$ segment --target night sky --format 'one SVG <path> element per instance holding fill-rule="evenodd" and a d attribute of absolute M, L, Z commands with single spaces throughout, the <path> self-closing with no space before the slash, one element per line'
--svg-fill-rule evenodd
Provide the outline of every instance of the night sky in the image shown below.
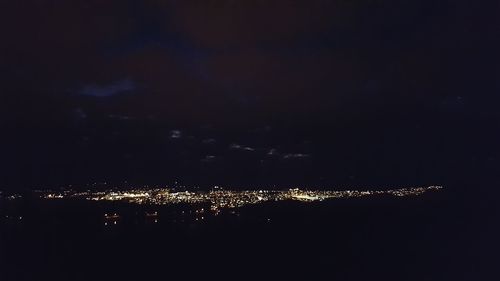
<path fill-rule="evenodd" d="M 0 189 L 36 188 L 101 181 L 163 184 L 177 180 L 194 185 L 232 184 L 241 186 L 303 184 L 318 186 L 360 185 L 379 186 L 402 185 L 500 183 L 493 175 L 499 171 L 499 56 L 500 6 L 479 1 L 332 1 L 225 1 L 125 1 L 1 1 L 0 9 Z"/>

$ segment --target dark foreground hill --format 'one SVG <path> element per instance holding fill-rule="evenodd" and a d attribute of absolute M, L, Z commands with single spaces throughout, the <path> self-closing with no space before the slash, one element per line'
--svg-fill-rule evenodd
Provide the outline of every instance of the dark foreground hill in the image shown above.
<path fill-rule="evenodd" d="M 365 198 L 332 200 L 316 203 L 290 202 L 266 203 L 223 212 L 217 216 L 206 212 L 207 206 L 144 206 L 71 200 L 53 201 L 26 200 L 3 202 L 1 223 L 0 252 L 1 280 L 183 280 L 189 279 L 210 280 L 214 278 L 238 280 L 244 277 L 281 280 L 292 277 L 335 280 L 470 280 L 485 277 L 493 261 L 488 253 L 493 240 L 492 221 L 494 214 L 488 213 L 486 208 L 467 208 L 444 191 L 416 197 L 399 198 L 386 196 Z M 107 213 L 120 215 L 118 220 L 108 220 L 103 216 Z M 144 214 L 157 212 L 156 216 L 148 217 Z"/>

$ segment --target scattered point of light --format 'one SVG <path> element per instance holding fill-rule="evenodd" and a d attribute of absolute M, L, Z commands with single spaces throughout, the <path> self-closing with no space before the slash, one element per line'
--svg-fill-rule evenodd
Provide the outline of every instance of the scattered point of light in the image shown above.
<path fill-rule="evenodd" d="M 272 201 L 276 202 L 290 200 L 305 202 L 312 202 L 338 198 L 352 198 L 376 195 L 390 195 L 399 197 L 410 196 L 417 196 L 429 191 L 442 189 L 442 186 L 414 187 L 379 190 L 327 190 L 323 187 L 318 190 L 314 190 L 304 187 L 292 187 L 286 190 L 267 190 L 260 185 L 249 190 L 241 190 L 241 187 L 234 190 L 214 186 L 213 190 L 207 191 L 177 191 L 167 188 L 153 188 L 143 189 L 139 188 L 125 191 L 110 190 L 106 191 L 93 191 L 89 190 L 82 192 L 77 192 L 70 190 L 59 193 L 42 193 L 41 197 L 46 199 L 59 198 L 82 198 L 87 200 L 100 201 L 120 201 L 138 204 L 158 205 L 177 204 L 179 203 L 195 205 L 209 203 L 209 209 L 215 216 L 219 215 L 222 209 L 235 209 L 246 205 L 255 204 Z M 105 213 L 103 217 L 107 220 L 114 220 L 114 225 L 120 217 L 117 213 Z M 206 208 L 201 208 L 187 212 L 190 214 L 204 214 Z M 155 217 L 159 214 L 155 211 L 144 215 L 148 216 Z M 180 213 L 187 214 L 184 210 Z"/>

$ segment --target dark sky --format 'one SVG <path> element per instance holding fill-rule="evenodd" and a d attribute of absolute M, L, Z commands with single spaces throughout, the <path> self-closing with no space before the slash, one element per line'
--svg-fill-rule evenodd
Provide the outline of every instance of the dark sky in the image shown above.
<path fill-rule="evenodd" d="M 388 185 L 439 184 L 462 182 L 473 183 L 497 172 L 500 160 L 497 147 L 499 139 L 499 57 L 500 5 L 466 1 L 339 1 L 258 0 L 254 1 L 205 0 L 201 1 L 79 1 L 33 1 L 1 1 L 0 6 L 0 188 L 34 187 L 97 181 L 152 183 L 166 183 L 175 179 L 194 184 L 256 184 Z"/>

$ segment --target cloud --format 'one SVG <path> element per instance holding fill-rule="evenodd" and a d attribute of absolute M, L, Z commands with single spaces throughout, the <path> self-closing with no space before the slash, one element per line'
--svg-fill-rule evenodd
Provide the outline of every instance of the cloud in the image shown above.
<path fill-rule="evenodd" d="M 216 156 L 211 155 L 207 155 L 202 159 L 200 160 L 203 162 L 211 162 L 215 160 L 216 158 Z"/>
<path fill-rule="evenodd" d="M 198 45 L 211 48 L 219 48 L 238 47 L 269 42 L 287 41 L 308 36 L 311 32 L 320 33 L 328 31 L 333 22 L 339 24 L 353 21 L 353 10 L 357 10 L 355 5 L 339 5 L 331 1 L 292 1 L 287 0 L 271 1 L 240 1 L 236 2 L 227 0 L 222 0 L 215 4 L 208 1 L 193 2 L 189 1 L 175 1 L 163 4 L 163 8 L 168 10 L 172 16 L 168 18 L 173 22 L 171 24 L 182 32 Z"/>
<path fill-rule="evenodd" d="M 74 117 L 78 120 L 83 120 L 87 118 L 88 117 L 84 110 L 81 108 L 78 108 L 74 109 L 73 113 Z"/>
<path fill-rule="evenodd" d="M 311 156 L 310 154 L 296 153 L 288 153 L 290 154 L 285 154 L 283 157 L 283 159 L 302 159 L 307 158 Z"/>
<path fill-rule="evenodd" d="M 249 151 L 255 151 L 255 149 L 251 147 L 239 145 L 240 144 L 231 144 L 230 147 L 230 149 L 238 150 Z"/>
<path fill-rule="evenodd" d="M 170 131 L 170 138 L 175 139 L 181 138 L 182 136 L 182 132 L 179 130 L 174 130 Z"/>
<path fill-rule="evenodd" d="M 100 85 L 92 84 L 84 86 L 80 91 L 81 95 L 97 97 L 103 98 L 104 97 L 109 97 L 126 92 L 134 90 L 136 87 L 134 82 L 128 79 L 122 79 L 124 80 L 119 80 L 107 85 Z"/>
<path fill-rule="evenodd" d="M 205 139 L 201 142 L 204 144 L 215 144 L 216 142 L 217 141 L 213 138 L 208 138 L 210 139 Z"/>
<path fill-rule="evenodd" d="M 277 149 L 273 148 L 269 150 L 267 154 L 268 156 L 272 156 L 278 154 Z"/>
<path fill-rule="evenodd" d="M 136 119 L 136 118 L 128 116 L 122 115 L 109 114 L 108 116 L 110 119 L 123 120 L 131 120 Z"/>

